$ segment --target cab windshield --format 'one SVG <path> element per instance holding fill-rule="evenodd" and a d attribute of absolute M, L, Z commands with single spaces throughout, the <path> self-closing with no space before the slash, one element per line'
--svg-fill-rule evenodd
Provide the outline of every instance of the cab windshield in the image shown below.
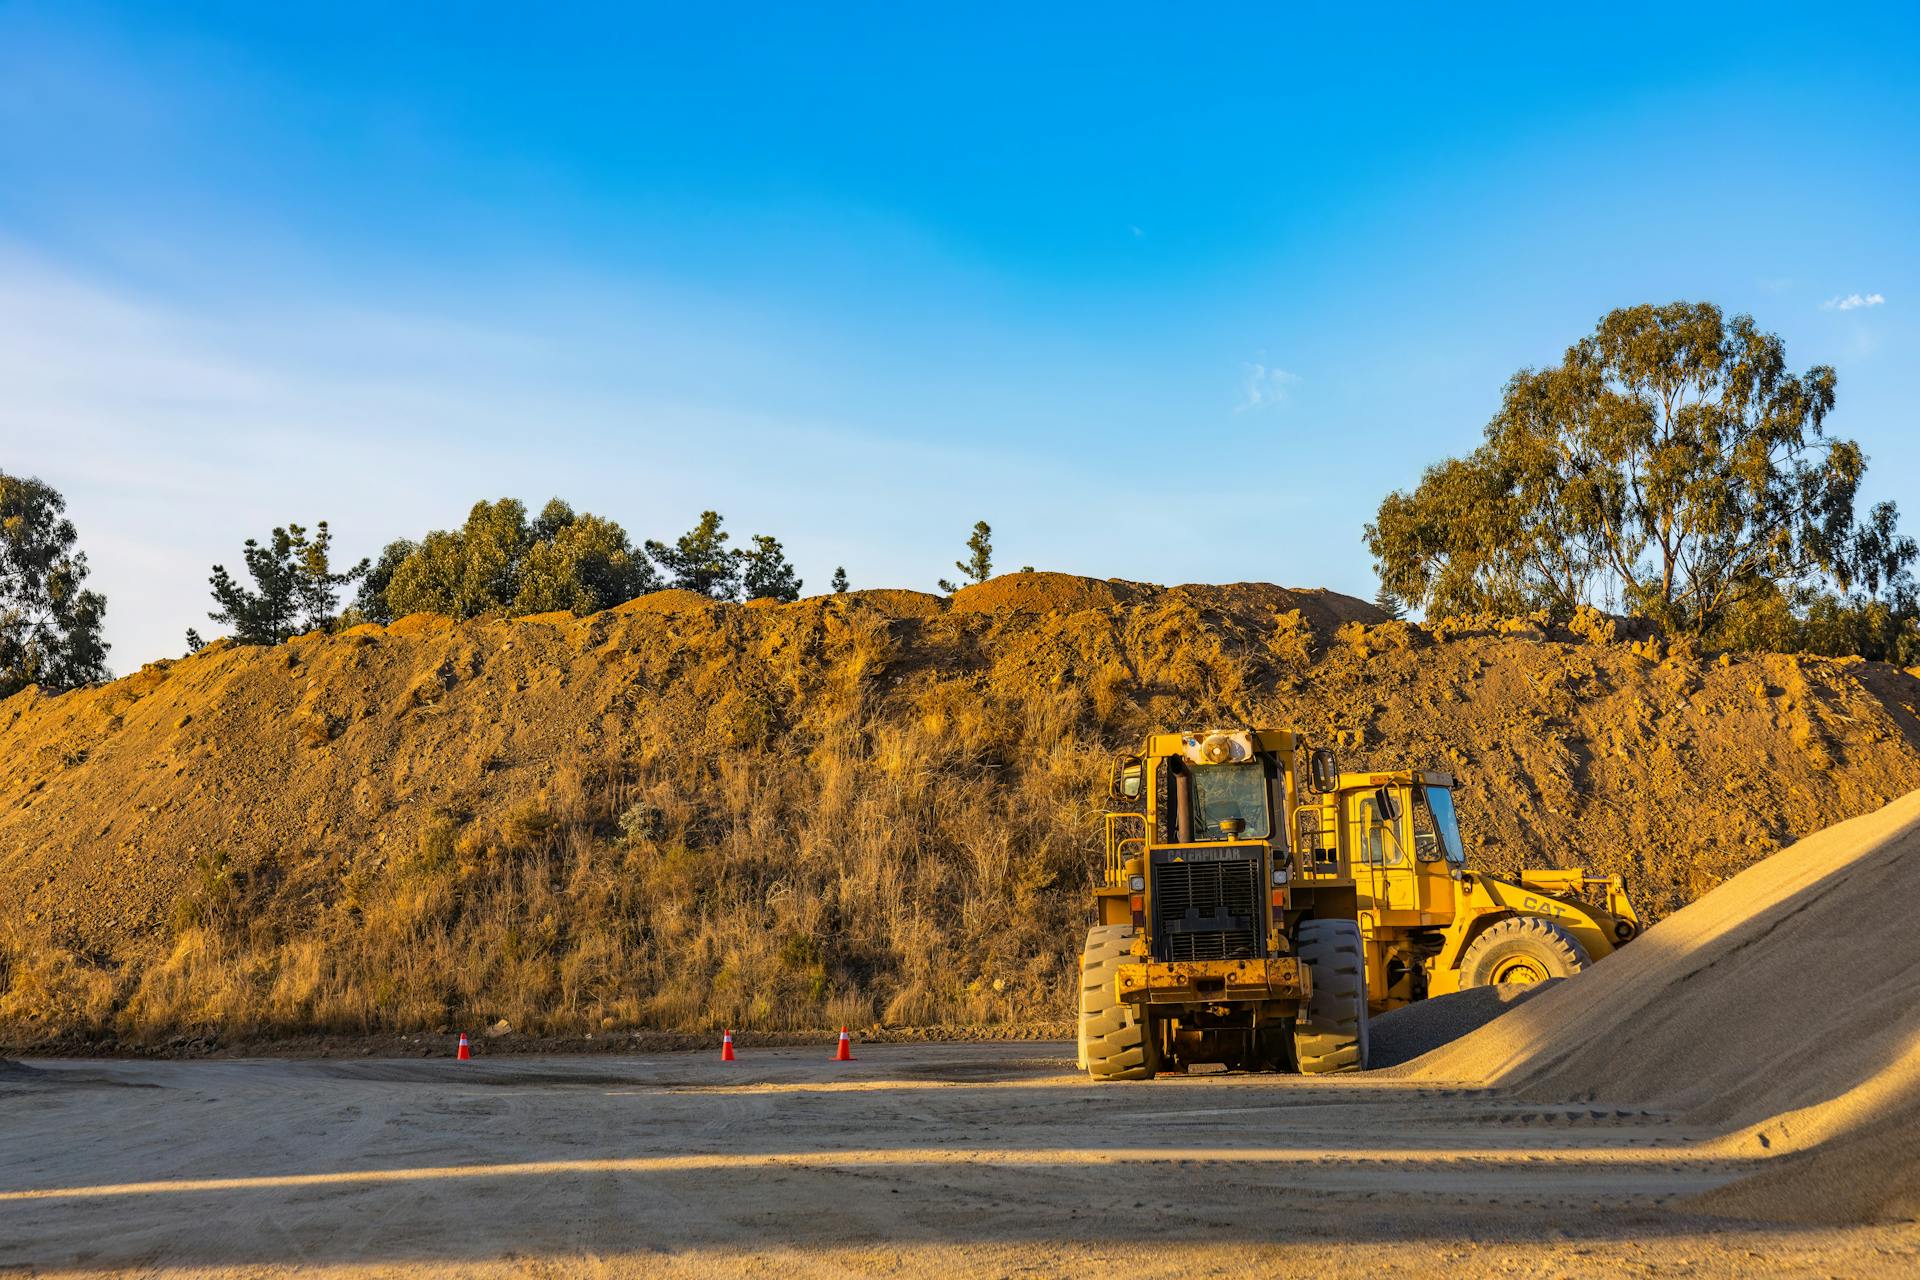
<path fill-rule="evenodd" d="M 1268 788 L 1264 767 L 1258 761 L 1237 764 L 1200 765 L 1191 770 L 1194 811 L 1193 838 L 1197 840 L 1222 839 L 1225 834 L 1221 828 L 1222 821 L 1238 818 L 1245 824 L 1240 837 L 1265 839 L 1269 835 Z"/>
<path fill-rule="evenodd" d="M 1456 865 L 1464 864 L 1464 852 L 1449 789 L 1437 786 L 1420 785 L 1414 788 L 1413 823 L 1416 856 L 1424 860 L 1436 860 L 1442 857 Z"/>

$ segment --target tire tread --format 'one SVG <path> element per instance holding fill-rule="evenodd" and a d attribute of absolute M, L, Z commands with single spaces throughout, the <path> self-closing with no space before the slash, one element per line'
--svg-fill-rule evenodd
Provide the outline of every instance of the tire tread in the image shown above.
<path fill-rule="evenodd" d="M 1135 930 L 1126 925 L 1101 925 L 1090 928 L 1081 961 L 1080 1018 L 1086 1068 L 1093 1077 L 1104 1080 L 1141 1080 L 1151 1078 L 1158 1067 L 1156 1048 L 1151 1042 L 1146 1025 L 1134 1014 L 1133 1009 L 1116 998 L 1113 987 L 1115 968 L 1128 959 Z"/>
<path fill-rule="evenodd" d="M 1305 1017 L 1296 1022 L 1294 1034 L 1296 1061 L 1302 1074 L 1326 1074 L 1362 1070 L 1366 1064 L 1369 1037 L 1364 947 L 1357 923 L 1344 920 L 1309 920 L 1301 922 L 1297 936 L 1298 954 L 1311 972 L 1312 993 Z"/>
<path fill-rule="evenodd" d="M 1587 967 L 1592 963 L 1584 947 L 1566 930 L 1552 921 L 1540 916 L 1513 916 L 1495 923 L 1482 932 L 1467 949 L 1460 962 L 1461 989 L 1487 985 L 1486 977 L 1499 952 L 1524 951 L 1539 959 L 1548 970 L 1550 977 L 1569 977 Z"/>

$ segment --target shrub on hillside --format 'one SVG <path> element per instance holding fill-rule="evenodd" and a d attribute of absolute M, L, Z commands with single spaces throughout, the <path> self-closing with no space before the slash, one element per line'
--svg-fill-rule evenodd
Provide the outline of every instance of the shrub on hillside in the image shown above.
<path fill-rule="evenodd" d="M 77 549 L 77 533 L 72 522 L 64 517 L 65 498 L 45 483 L 0 472 L 0 699 L 32 684 L 54 692 L 107 678 L 105 659 L 108 647 L 102 636 L 106 603 L 99 593 L 83 588 L 89 573 L 86 555 Z"/>
<path fill-rule="evenodd" d="M 361 606 L 371 620 L 386 620 L 416 612 L 433 612 L 463 618 L 492 614 L 515 615 L 564 610 L 584 616 L 658 588 L 659 580 L 647 558 L 635 549 L 619 524 L 590 513 L 575 513 L 567 503 L 553 498 L 532 521 L 518 499 L 476 502 L 460 529 L 430 532 L 417 546 L 404 542 L 391 544 L 382 557 L 382 565 L 392 562 L 384 589 Z"/>

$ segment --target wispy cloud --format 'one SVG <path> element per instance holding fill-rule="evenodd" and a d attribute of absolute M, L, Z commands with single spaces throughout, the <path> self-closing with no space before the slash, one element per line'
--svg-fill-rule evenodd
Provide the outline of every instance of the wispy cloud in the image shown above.
<path fill-rule="evenodd" d="M 974 517 L 967 494 L 994 493 L 1008 509 L 1040 510 L 1076 484 L 1083 462 L 1068 452 L 954 445 L 951 433 L 893 434 L 888 426 L 809 412 L 753 389 L 711 393 L 737 364 L 772 370 L 805 363 L 809 353 L 709 319 L 720 305 L 688 293 L 643 306 L 592 292 L 491 296 L 460 311 L 386 309 L 371 288 L 352 291 L 363 307 L 276 287 L 270 300 L 234 293 L 210 305 L 78 267 L 0 239 L 0 470 L 43 478 L 65 494 L 99 588 L 107 597 L 111 666 L 120 673 L 180 651 L 185 627 L 207 628 L 209 566 L 232 561 L 242 539 L 291 520 L 330 520 L 343 562 L 376 552 L 385 540 L 456 522 L 475 498 L 513 494 L 536 504 L 552 494 L 622 521 L 634 538 L 668 536 L 714 506 L 749 530 L 778 529 L 817 590 L 839 561 L 867 582 L 910 581 Z M 1026 532 L 1057 547 L 1099 524 L 1091 505 Z M 856 521 L 817 497 L 844 489 L 876 494 Z M 876 550 L 876 532 L 924 526 L 929 538 Z M 1089 537 L 1088 564 L 1107 551 Z"/>
<path fill-rule="evenodd" d="M 1236 412 L 1271 408 L 1286 402 L 1290 388 L 1300 382 L 1299 376 L 1283 369 L 1256 362 L 1248 362 L 1244 367 L 1244 378 L 1242 400 L 1236 407 Z"/>
<path fill-rule="evenodd" d="M 1884 304 L 1886 298 L 1880 293 L 1876 292 L 1865 295 L 1854 293 L 1843 296 L 1837 296 L 1823 303 L 1821 308 L 1828 310 L 1848 311 L 1861 308 L 1878 306 Z"/>

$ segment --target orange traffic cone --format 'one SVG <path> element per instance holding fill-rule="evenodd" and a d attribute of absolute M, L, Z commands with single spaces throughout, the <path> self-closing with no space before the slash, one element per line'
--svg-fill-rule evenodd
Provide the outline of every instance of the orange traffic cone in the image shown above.
<path fill-rule="evenodd" d="M 467 1034 L 462 1031 L 459 1036 L 456 1054 L 457 1060 L 464 1061 L 471 1060 L 471 1052 Z"/>
<path fill-rule="evenodd" d="M 721 1058 L 722 1062 L 731 1062 L 736 1060 L 732 1030 L 726 1030 L 723 1035 L 723 1042 Z"/>
<path fill-rule="evenodd" d="M 840 1031 L 837 1051 L 834 1061 L 850 1061 L 854 1060 L 851 1050 L 851 1041 L 847 1027 L 843 1026 Z"/>

